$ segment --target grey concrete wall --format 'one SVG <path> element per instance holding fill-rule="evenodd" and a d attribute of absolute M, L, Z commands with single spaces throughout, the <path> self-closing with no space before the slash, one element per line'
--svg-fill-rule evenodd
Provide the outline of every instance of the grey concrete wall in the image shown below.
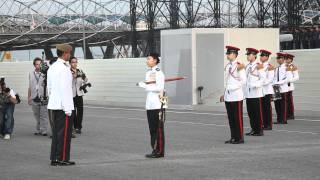
<path fill-rule="evenodd" d="M 222 91 L 220 90 L 223 86 L 224 73 L 224 69 L 220 67 L 224 67 L 224 59 L 223 61 L 225 55 L 224 50 L 224 33 L 210 34 L 203 34 L 196 34 L 196 65 L 197 69 L 196 80 L 196 87 L 203 86 L 204 88 L 201 94 L 202 96 L 202 100 L 204 104 L 211 104 L 217 101 L 216 97 L 221 95 Z M 200 102 L 199 98 L 200 98 L 198 93 L 198 102 Z"/>
<path fill-rule="evenodd" d="M 294 62 L 298 67 L 299 72 L 300 80 L 295 83 L 295 90 L 293 94 L 294 96 L 295 108 L 301 110 L 305 110 L 320 111 L 320 75 L 319 71 L 320 65 L 320 59 L 319 57 L 320 53 L 320 49 L 313 50 L 297 50 L 285 51 L 295 55 Z"/>
<path fill-rule="evenodd" d="M 199 93 L 197 89 L 200 85 L 204 87 L 203 94 L 203 102 L 207 105 L 213 105 L 223 93 L 224 88 L 223 85 L 223 72 L 224 66 L 227 62 L 226 58 L 224 54 L 225 50 L 225 45 L 233 45 L 241 48 L 239 60 L 241 62 L 248 63 L 245 59 L 245 48 L 250 47 L 255 47 L 259 49 L 267 49 L 273 52 L 278 52 L 279 45 L 275 42 L 279 42 L 279 29 L 268 29 L 259 28 L 253 29 L 247 28 L 243 29 L 223 28 L 216 29 L 214 28 L 194 28 L 190 29 L 167 30 L 161 31 L 161 54 L 163 59 L 166 59 L 163 63 L 164 70 L 166 74 L 176 74 L 188 76 L 188 79 L 171 84 L 168 83 L 167 87 L 169 94 L 174 96 L 170 99 L 173 104 L 195 105 L 199 103 Z M 180 87 L 176 86 L 180 83 Z"/>
<path fill-rule="evenodd" d="M 192 36 L 191 34 L 191 30 L 186 30 L 178 31 L 172 30 L 174 31 L 161 31 L 161 52 L 162 68 L 165 73 L 166 77 L 185 76 L 187 77 L 187 79 L 168 83 L 166 83 L 165 87 L 167 92 L 170 97 L 170 102 L 179 105 L 188 105 L 192 104 L 192 83 L 193 79 L 192 72 L 192 45 L 191 40 Z"/>

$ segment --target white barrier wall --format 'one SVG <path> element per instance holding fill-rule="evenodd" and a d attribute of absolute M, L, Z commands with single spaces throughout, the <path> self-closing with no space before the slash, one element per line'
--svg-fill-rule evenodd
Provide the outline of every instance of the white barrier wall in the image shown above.
<path fill-rule="evenodd" d="M 94 103 L 115 105 L 128 106 L 144 106 L 146 92 L 142 89 L 136 86 L 136 83 L 145 79 L 146 66 L 145 62 L 145 58 L 137 58 L 135 59 L 119 59 L 97 60 L 93 60 L 79 61 L 79 67 L 83 69 L 92 84 L 93 87 L 87 88 L 88 92 L 85 96 L 85 101 L 88 103 Z M 0 76 L 5 76 L 7 84 L 22 96 L 25 100 L 27 96 L 28 80 L 28 73 L 33 70 L 32 62 L 8 62 L 6 63 L 0 63 Z"/>

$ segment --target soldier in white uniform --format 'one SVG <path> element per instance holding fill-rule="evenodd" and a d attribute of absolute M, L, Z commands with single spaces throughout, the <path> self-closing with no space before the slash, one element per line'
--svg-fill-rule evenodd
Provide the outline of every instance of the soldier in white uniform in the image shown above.
<path fill-rule="evenodd" d="M 274 124 L 287 124 L 287 102 L 288 82 L 288 77 L 286 69 L 286 64 L 284 63 L 286 54 L 282 53 L 277 53 L 277 62 L 279 65 L 275 70 L 275 74 L 273 82 L 274 85 L 273 85 L 275 89 L 279 89 L 281 97 L 281 99 L 278 99 L 274 101 L 277 115 L 277 122 L 274 122 Z"/>
<path fill-rule="evenodd" d="M 226 46 L 227 51 L 226 54 L 227 58 L 229 61 L 225 68 L 225 90 L 224 95 L 219 98 L 222 103 L 224 101 L 227 112 L 229 123 L 231 135 L 231 139 L 224 142 L 227 144 L 240 144 L 244 143 L 243 130 L 243 102 L 244 96 L 243 91 L 243 87 L 246 82 L 246 78 L 243 64 L 239 63 L 236 59 L 238 55 L 239 48 L 231 46 Z"/>
<path fill-rule="evenodd" d="M 148 158 L 157 158 L 164 157 L 165 138 L 164 135 L 164 122 L 162 118 L 160 118 L 161 112 L 163 109 L 163 105 L 160 101 L 160 96 L 162 96 L 164 92 L 164 86 L 165 78 L 163 73 L 157 65 L 158 65 L 160 61 L 158 54 L 154 53 L 150 53 L 147 58 L 147 65 L 150 69 L 146 73 L 146 79 L 145 77 L 146 82 L 154 81 L 156 82 L 151 84 L 147 84 L 144 82 L 139 82 L 139 86 L 145 89 L 147 93 L 146 103 L 147 117 L 148 121 L 151 140 L 152 153 L 145 156 Z"/>
<path fill-rule="evenodd" d="M 64 166 L 75 165 L 76 162 L 70 161 L 70 149 L 72 126 L 72 122 L 71 118 L 72 110 L 74 110 L 73 98 L 72 87 L 72 74 L 70 68 L 67 63 L 70 59 L 72 48 L 69 44 L 59 44 L 56 46 L 57 50 L 58 60 L 52 65 L 50 67 L 48 71 L 48 92 L 49 98 L 48 107 L 52 112 L 52 117 L 53 123 L 52 134 L 51 155 L 50 157 L 52 166 Z"/>
<path fill-rule="evenodd" d="M 263 129 L 266 130 L 272 130 L 272 107 L 271 103 L 272 97 L 274 93 L 273 86 L 272 88 L 274 76 L 274 67 L 268 61 L 269 57 L 271 54 L 271 52 L 267 50 L 260 50 L 260 60 L 263 65 L 263 72 L 264 70 L 266 76 L 264 81 L 263 84 L 263 92 L 264 96 L 262 99 L 262 105 L 263 121 L 264 121 L 263 125 Z"/>
<path fill-rule="evenodd" d="M 289 81 L 288 84 L 287 102 L 288 106 L 288 115 L 287 119 L 289 120 L 293 120 L 294 118 L 294 110 L 293 95 L 292 95 L 295 88 L 294 83 L 295 81 L 299 80 L 299 75 L 297 66 L 293 64 L 293 60 L 295 56 L 287 53 L 286 55 L 286 59 L 285 59 L 287 66 L 287 70 L 290 75 L 291 78 L 287 81 Z"/>
<path fill-rule="evenodd" d="M 261 98 L 265 95 L 263 95 L 263 90 L 262 86 L 265 79 L 265 73 L 263 70 L 263 66 L 262 64 L 258 62 L 257 57 L 258 50 L 254 48 L 247 48 L 246 51 L 247 59 L 249 63 L 246 67 L 246 75 L 247 79 L 245 91 L 246 102 L 248 115 L 250 120 L 251 130 L 250 132 L 246 133 L 246 135 L 253 136 L 263 136 L 263 121 L 262 106 L 262 102 Z"/>

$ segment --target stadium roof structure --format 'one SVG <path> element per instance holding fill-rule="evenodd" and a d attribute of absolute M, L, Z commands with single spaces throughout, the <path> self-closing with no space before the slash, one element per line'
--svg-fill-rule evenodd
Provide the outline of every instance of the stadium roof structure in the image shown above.
<path fill-rule="evenodd" d="M 80 33 L 90 33 L 90 37 L 80 37 L 76 40 L 65 39 L 65 43 L 72 43 L 97 36 L 102 33 L 113 32 L 131 32 L 128 43 L 136 43 L 140 40 L 135 31 L 144 30 L 149 30 L 148 41 L 152 43 L 153 31 L 159 29 L 168 29 L 200 27 L 220 28 L 227 27 L 237 28 L 248 27 L 276 27 L 293 28 L 303 26 L 308 26 L 319 25 L 320 7 L 320 0 L 206 0 L 96 0 L 6 0 L 0 2 L 0 46 L 6 46 L 11 48 L 13 44 L 19 44 L 24 47 L 39 45 L 50 42 L 65 34 Z M 37 38 L 36 34 L 49 34 L 46 38 Z M 146 26 L 138 29 L 137 27 L 138 23 Z M 21 45 L 21 39 L 30 39 Z"/>

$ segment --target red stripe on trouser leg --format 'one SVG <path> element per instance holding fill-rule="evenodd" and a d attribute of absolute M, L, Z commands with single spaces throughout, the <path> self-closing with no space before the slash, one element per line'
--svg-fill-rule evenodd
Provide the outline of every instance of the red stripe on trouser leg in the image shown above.
<path fill-rule="evenodd" d="M 290 115 L 294 115 L 294 110 L 293 97 L 293 91 L 291 91 L 291 112 L 292 114 Z"/>
<path fill-rule="evenodd" d="M 67 137 L 68 123 L 68 116 L 66 115 L 65 123 L 64 136 L 63 149 L 63 153 L 62 160 L 65 161 L 66 159 L 66 151 L 67 141 Z"/>
<path fill-rule="evenodd" d="M 243 131 L 242 127 L 243 129 L 242 122 L 242 115 L 241 111 L 242 113 L 241 108 L 241 103 L 239 100 L 238 105 L 238 114 L 239 118 L 238 116 L 239 122 L 239 124 L 240 128 L 239 126 L 240 134 L 240 138 L 243 139 Z"/>
<path fill-rule="evenodd" d="M 273 127 L 272 118 L 272 105 L 271 104 L 272 96 L 270 96 L 270 103 L 268 104 L 270 108 L 270 127 L 272 128 Z"/>
<path fill-rule="evenodd" d="M 262 130 L 263 126 L 263 120 L 262 107 L 262 101 L 261 103 L 262 98 L 259 98 L 259 104 L 260 118 L 260 132 Z"/>
<path fill-rule="evenodd" d="M 284 97 L 284 113 L 283 117 L 284 119 L 283 118 L 285 124 L 287 121 L 287 114 L 288 116 L 287 111 L 287 95 L 285 92 Z"/>

